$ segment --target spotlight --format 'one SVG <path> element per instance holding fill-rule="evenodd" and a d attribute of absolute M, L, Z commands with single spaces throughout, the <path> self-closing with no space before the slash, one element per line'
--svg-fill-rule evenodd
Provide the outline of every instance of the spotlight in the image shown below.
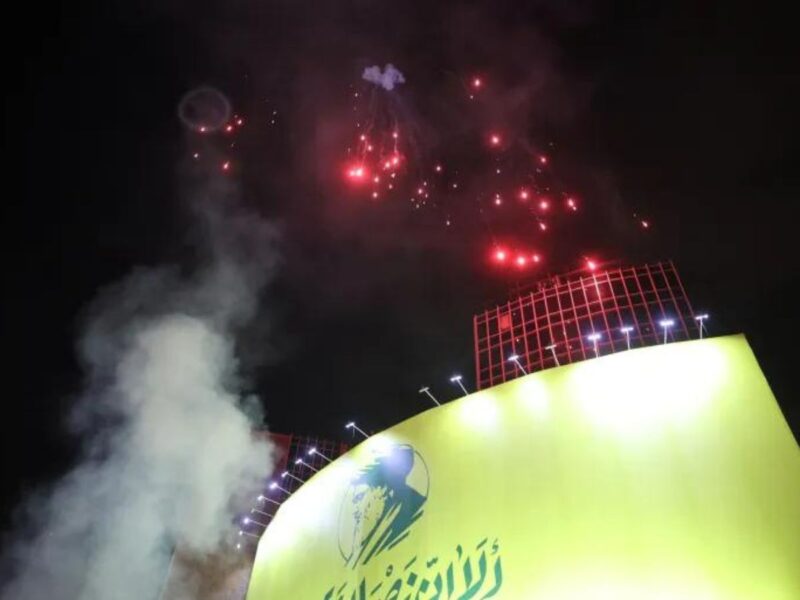
<path fill-rule="evenodd" d="M 599 333 L 594 332 L 594 333 L 587 335 L 587 339 L 593 343 L 594 350 L 596 358 L 599 357 L 598 341 L 602 338 L 602 335 Z"/>
<path fill-rule="evenodd" d="M 294 480 L 302 484 L 305 482 L 303 480 L 295 476 L 288 471 L 284 471 L 281 475 L 282 480 L 288 477 L 289 478 Z"/>
<path fill-rule="evenodd" d="M 332 463 L 332 460 L 317 450 L 316 447 L 313 447 L 308 450 L 308 455 L 313 456 L 315 455 L 318 456 L 324 460 L 328 463 Z"/>
<path fill-rule="evenodd" d="M 454 375 L 450 378 L 450 382 L 456 384 L 460 387 L 463 392 L 465 396 L 469 394 L 462 382 L 462 376 L 460 375 Z"/>
<path fill-rule="evenodd" d="M 633 330 L 634 328 L 630 326 L 624 326 L 620 328 L 620 332 L 621 332 L 625 335 L 627 348 L 629 350 L 631 349 L 630 340 L 630 334 Z"/>
<path fill-rule="evenodd" d="M 267 524 L 261 522 L 254 519 L 250 519 L 249 517 L 245 517 L 242 521 L 245 525 L 253 524 L 266 528 Z"/>
<path fill-rule="evenodd" d="M 508 362 L 514 362 L 519 369 L 526 375 L 528 374 L 524 367 L 522 365 L 519 359 L 520 359 L 519 355 L 515 354 L 512 355 L 508 357 Z"/>
<path fill-rule="evenodd" d="M 355 423 L 356 422 L 350 421 L 352 422 L 348 422 L 345 426 L 346 429 L 350 429 L 354 431 L 358 431 L 366 440 L 369 437 L 368 434 L 358 427 Z"/>
<path fill-rule="evenodd" d="M 302 465 L 310 469 L 311 470 L 316 473 L 319 472 L 318 469 L 316 469 L 312 466 L 304 461 L 303 460 L 302 458 L 299 458 L 295 460 L 295 465 Z"/>
<path fill-rule="evenodd" d="M 663 319 L 658 323 L 664 330 L 664 344 L 666 344 L 668 339 L 668 333 L 670 328 L 674 325 L 675 321 L 672 319 Z"/>
<path fill-rule="evenodd" d="M 556 366 L 560 366 L 560 364 L 556 354 L 555 349 L 558 345 L 555 343 L 545 347 L 545 350 L 550 350 L 554 359 Z"/>
<path fill-rule="evenodd" d="M 441 406 L 441 405 L 438 401 L 432 394 L 430 391 L 429 387 L 425 386 L 420 389 L 418 393 L 423 394 L 423 393 L 427 395 L 437 406 Z"/>
<path fill-rule="evenodd" d="M 269 489 L 277 489 L 289 495 L 292 493 L 290 491 L 282 487 L 275 482 L 271 482 L 269 486 Z"/>
<path fill-rule="evenodd" d="M 693 318 L 698 322 L 699 334 L 699 338 L 703 340 L 703 335 L 705 327 L 704 323 L 710 316 L 706 313 L 702 313 L 704 314 L 697 315 Z"/>

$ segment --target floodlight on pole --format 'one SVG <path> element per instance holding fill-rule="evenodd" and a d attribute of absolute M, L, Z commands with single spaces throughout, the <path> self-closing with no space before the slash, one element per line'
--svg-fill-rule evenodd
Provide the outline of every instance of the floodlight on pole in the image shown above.
<path fill-rule="evenodd" d="M 353 431 L 357 431 L 366 439 L 370 436 L 355 424 L 355 422 L 351 421 L 351 422 L 346 423 L 345 428 Z"/>
<path fill-rule="evenodd" d="M 280 506 L 281 503 L 273 499 L 267 497 L 262 494 L 263 495 L 259 495 L 257 499 L 258 501 L 269 502 L 274 504 Z"/>
<path fill-rule="evenodd" d="M 284 471 L 281 475 L 281 479 L 289 478 L 296 481 L 301 484 L 306 483 L 301 479 L 295 476 L 288 471 Z"/>
<path fill-rule="evenodd" d="M 242 520 L 243 524 L 248 525 L 252 523 L 253 524 L 266 528 L 267 524 L 261 522 L 254 519 L 252 519 L 248 517 L 244 517 Z"/>
<path fill-rule="evenodd" d="M 456 374 L 451 377 L 450 378 L 450 382 L 456 384 L 460 387 L 463 392 L 465 396 L 469 394 L 467 390 L 463 384 L 461 375 Z"/>
<path fill-rule="evenodd" d="M 668 340 L 668 333 L 670 328 L 674 325 L 675 321 L 672 319 L 663 319 L 658 323 L 664 330 L 664 344 L 666 344 Z"/>
<path fill-rule="evenodd" d="M 314 472 L 316 473 L 320 471 L 319 470 L 314 468 L 314 467 L 302 460 L 304 459 L 300 458 L 299 458 L 295 460 L 295 465 L 302 465 L 308 468 Z"/>
<path fill-rule="evenodd" d="M 699 335 L 700 339 L 703 339 L 703 335 L 705 327 L 704 323 L 710 316 L 706 313 L 702 313 L 704 314 L 697 315 L 693 318 L 698 322 L 699 331 Z"/>
<path fill-rule="evenodd" d="M 594 332 L 588 335 L 587 334 L 587 339 L 592 342 L 596 358 L 599 357 L 598 341 L 602 338 L 602 334 Z"/>
<path fill-rule="evenodd" d="M 634 328 L 630 326 L 624 326 L 620 328 L 620 332 L 621 332 L 625 335 L 627 348 L 629 350 L 631 349 L 630 340 L 630 334 L 633 330 Z"/>
<path fill-rule="evenodd" d="M 509 356 L 507 360 L 510 362 L 514 362 L 519 369 L 526 375 L 528 374 L 524 367 L 522 365 L 519 359 L 520 359 L 519 355 L 515 354 L 513 354 Z"/>
<path fill-rule="evenodd" d="M 251 508 L 250 512 L 260 514 L 265 516 L 271 518 L 275 515 L 267 513 L 266 512 L 260 511 L 254 508 Z"/>
<path fill-rule="evenodd" d="M 269 488 L 270 489 L 277 489 L 289 495 L 292 493 L 290 491 L 282 487 L 275 482 L 274 481 L 270 483 Z"/>
<path fill-rule="evenodd" d="M 313 447 L 308 450 L 308 454 L 309 456 L 313 456 L 315 455 L 320 457 L 328 463 L 332 463 L 333 461 L 329 458 L 320 452 L 318 451 L 316 447 Z"/>
<path fill-rule="evenodd" d="M 238 535 L 241 536 L 247 536 L 252 537 L 260 540 L 259 536 L 243 530 L 239 530 Z M 237 549 L 239 547 L 238 543 L 237 545 Z"/>
<path fill-rule="evenodd" d="M 556 366 L 560 366 L 560 364 L 556 354 L 555 349 L 556 348 L 558 344 L 555 343 L 545 347 L 545 350 L 550 350 L 551 353 L 554 359 Z"/>
<path fill-rule="evenodd" d="M 421 388 L 420 389 L 418 393 L 422 394 L 426 394 L 437 406 L 441 406 L 441 405 L 438 401 L 433 395 L 430 391 L 430 387 L 425 386 Z"/>

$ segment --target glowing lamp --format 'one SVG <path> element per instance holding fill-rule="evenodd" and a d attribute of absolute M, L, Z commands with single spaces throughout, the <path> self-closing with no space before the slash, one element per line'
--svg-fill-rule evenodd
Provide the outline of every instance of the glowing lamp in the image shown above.
<path fill-rule="evenodd" d="M 630 326 L 624 326 L 620 328 L 620 332 L 624 334 L 626 338 L 626 342 L 627 348 L 629 351 L 631 349 L 630 342 L 630 334 L 633 330 L 634 328 Z"/>
<path fill-rule="evenodd" d="M 450 377 L 450 382 L 455 384 L 459 386 L 463 392 L 465 396 L 468 395 L 468 392 L 464 385 L 462 381 L 462 376 L 457 374 Z"/>
<path fill-rule="evenodd" d="M 658 323 L 664 330 L 664 344 L 666 344 L 668 339 L 668 333 L 670 328 L 674 326 L 675 322 L 673 319 L 663 319 Z"/>
<path fill-rule="evenodd" d="M 523 374 L 527 375 L 528 374 L 524 367 L 521 364 L 519 355 L 515 354 L 513 354 L 509 356 L 507 360 L 510 362 L 514 362 L 517 367 L 521 370 Z"/>
<path fill-rule="evenodd" d="M 332 463 L 332 460 L 325 455 L 318 451 L 316 447 L 311 447 L 308 451 L 308 455 L 313 456 L 315 455 L 318 456 L 328 463 Z"/>
<path fill-rule="evenodd" d="M 595 355 L 597 358 L 599 355 L 598 341 L 603 337 L 600 333 L 595 332 L 587 335 L 587 339 L 593 343 Z"/>
<path fill-rule="evenodd" d="M 355 422 L 351 421 L 352 422 L 348 422 L 345 426 L 346 429 L 349 429 L 354 432 L 356 431 L 358 432 L 366 439 L 369 437 L 368 434 L 358 427 Z"/>
<path fill-rule="evenodd" d="M 560 365 L 555 349 L 558 345 L 555 343 L 545 347 L 545 350 L 550 350 L 555 362 L 556 366 L 560 366 Z"/>
<path fill-rule="evenodd" d="M 438 401 L 433 395 L 430 391 L 429 387 L 425 386 L 420 389 L 418 393 L 422 394 L 426 394 L 437 406 L 441 406 L 441 405 Z"/>

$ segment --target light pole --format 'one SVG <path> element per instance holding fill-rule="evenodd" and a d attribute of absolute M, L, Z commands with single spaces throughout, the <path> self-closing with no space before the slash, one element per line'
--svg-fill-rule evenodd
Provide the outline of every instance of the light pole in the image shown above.
<path fill-rule="evenodd" d="M 556 366 L 560 366 L 560 363 L 557 357 L 555 350 L 558 344 L 555 343 L 545 347 L 545 350 L 549 350 L 551 353 L 555 362 Z"/>
<path fill-rule="evenodd" d="M 263 495 L 259 495 L 257 499 L 258 501 L 269 502 L 278 506 L 280 506 L 281 503 L 273 499 L 267 497 L 262 494 Z"/>
<path fill-rule="evenodd" d="M 432 394 L 430 391 L 429 387 L 425 386 L 426 387 L 422 387 L 419 391 L 420 394 L 425 394 L 438 406 L 442 406 Z"/>
<path fill-rule="evenodd" d="M 269 486 L 268 485 L 269 489 L 277 489 L 287 494 L 287 495 L 291 495 L 290 491 L 282 487 L 275 482 L 271 482 Z"/>
<path fill-rule="evenodd" d="M 302 457 L 295 460 L 295 465 L 303 465 L 311 470 L 316 473 L 319 472 L 318 469 L 316 469 L 312 466 L 304 461 L 303 461 Z"/>
<path fill-rule="evenodd" d="M 250 511 L 251 513 L 255 513 L 263 515 L 267 517 L 272 518 L 274 515 L 260 511 L 254 508 L 253 507 Z"/>
<path fill-rule="evenodd" d="M 252 519 L 248 517 L 244 517 L 242 521 L 244 523 L 243 524 L 247 525 L 251 523 L 258 525 L 265 528 L 267 527 L 267 524 L 261 522 L 254 519 Z"/>
<path fill-rule="evenodd" d="M 345 426 L 346 429 L 350 429 L 354 431 L 358 431 L 366 440 L 369 437 L 368 434 L 358 427 L 355 423 L 356 422 L 350 421 L 352 422 L 348 422 Z"/>
<path fill-rule="evenodd" d="M 465 396 L 469 394 L 467 390 L 463 384 L 461 375 L 454 375 L 450 378 L 450 382 L 456 384 L 460 387 L 463 392 Z"/>
<path fill-rule="evenodd" d="M 514 362 L 519 369 L 526 375 L 528 374 L 524 367 L 522 365 L 519 359 L 520 359 L 519 355 L 515 354 L 512 355 L 508 357 L 508 362 Z"/>
<path fill-rule="evenodd" d="M 239 530 L 238 535 L 241 536 L 247 536 L 259 539 L 259 536 L 243 530 Z M 237 549 L 239 547 L 238 543 L 237 545 Z"/>
<path fill-rule="evenodd" d="M 664 330 L 664 344 L 666 344 L 668 340 L 668 334 L 669 330 L 674 324 L 674 319 L 663 319 L 658 323 Z"/>
<path fill-rule="evenodd" d="M 620 328 L 620 331 L 625 335 L 627 348 L 629 350 L 631 349 L 630 340 L 630 334 L 633 330 L 633 327 L 629 326 L 624 326 Z"/>
<path fill-rule="evenodd" d="M 587 335 L 587 339 L 593 343 L 594 350 L 596 358 L 599 357 L 599 353 L 598 342 L 601 338 L 602 334 L 595 332 Z"/>
<path fill-rule="evenodd" d="M 313 456 L 315 455 L 320 457 L 324 460 L 329 464 L 333 461 L 317 450 L 316 447 L 313 447 L 308 450 L 308 454 L 309 456 Z"/>
<path fill-rule="evenodd" d="M 706 313 L 697 315 L 693 318 L 697 321 L 699 329 L 699 338 L 703 340 L 703 335 L 705 327 L 703 322 L 708 319 L 709 315 Z"/>
<path fill-rule="evenodd" d="M 281 475 L 281 479 L 289 478 L 296 481 L 301 484 L 306 483 L 301 479 L 295 476 L 288 471 L 284 471 Z"/>

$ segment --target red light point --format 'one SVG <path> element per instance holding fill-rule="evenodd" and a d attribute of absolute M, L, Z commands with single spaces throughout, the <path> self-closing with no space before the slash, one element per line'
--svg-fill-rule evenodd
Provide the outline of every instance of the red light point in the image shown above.
<path fill-rule="evenodd" d="M 648 221 L 644 220 L 641 221 L 641 225 L 644 229 L 648 229 L 649 227 L 650 226 Z"/>
<path fill-rule="evenodd" d="M 438 164 L 437 164 L 434 169 L 437 173 L 441 173 L 442 171 L 442 166 Z"/>
<path fill-rule="evenodd" d="M 243 119 L 239 118 L 236 122 L 238 126 L 242 126 L 243 124 Z"/>
<path fill-rule="evenodd" d="M 362 165 L 352 165 L 346 172 L 347 177 L 352 181 L 358 183 L 364 181 L 367 176 L 367 172 L 366 168 Z"/>
<path fill-rule="evenodd" d="M 527 190 L 523 189 L 524 190 L 521 190 L 519 194 L 519 198 L 524 201 L 529 199 L 529 193 Z"/>
<path fill-rule="evenodd" d="M 591 271 L 595 271 L 598 267 L 597 262 L 591 259 L 587 259 L 586 264 L 587 268 Z"/>
<path fill-rule="evenodd" d="M 547 226 L 544 222 L 540 222 L 539 224 L 539 228 L 541 231 L 545 231 L 547 230 Z"/>
<path fill-rule="evenodd" d="M 543 211 L 547 210 L 548 209 L 550 205 L 548 200 L 544 199 L 542 199 L 539 204 L 539 208 Z"/>
<path fill-rule="evenodd" d="M 506 261 L 507 255 L 506 251 L 502 249 L 499 249 L 494 252 L 494 257 L 496 261 L 502 263 Z"/>
<path fill-rule="evenodd" d="M 515 263 L 516 262 L 517 266 L 522 267 L 523 267 L 527 264 L 527 260 L 525 256 L 521 255 L 517 256 Z"/>
<path fill-rule="evenodd" d="M 532 257 L 532 261 L 535 263 L 540 263 L 541 261 L 541 256 L 538 254 L 534 254 Z"/>
<path fill-rule="evenodd" d="M 478 77 L 474 77 L 472 81 L 472 87 L 476 89 L 480 89 L 481 88 L 483 84 L 482 80 Z"/>
<path fill-rule="evenodd" d="M 502 140 L 499 134 L 491 134 L 489 138 L 490 145 L 494 147 L 498 147 L 501 143 Z"/>
<path fill-rule="evenodd" d="M 222 170 L 224 171 L 228 171 L 230 168 L 230 162 L 227 161 L 222 164 Z"/>
<path fill-rule="evenodd" d="M 542 155 L 540 155 L 538 160 L 540 164 L 545 165 L 548 163 L 548 159 L 546 156 Z"/>

